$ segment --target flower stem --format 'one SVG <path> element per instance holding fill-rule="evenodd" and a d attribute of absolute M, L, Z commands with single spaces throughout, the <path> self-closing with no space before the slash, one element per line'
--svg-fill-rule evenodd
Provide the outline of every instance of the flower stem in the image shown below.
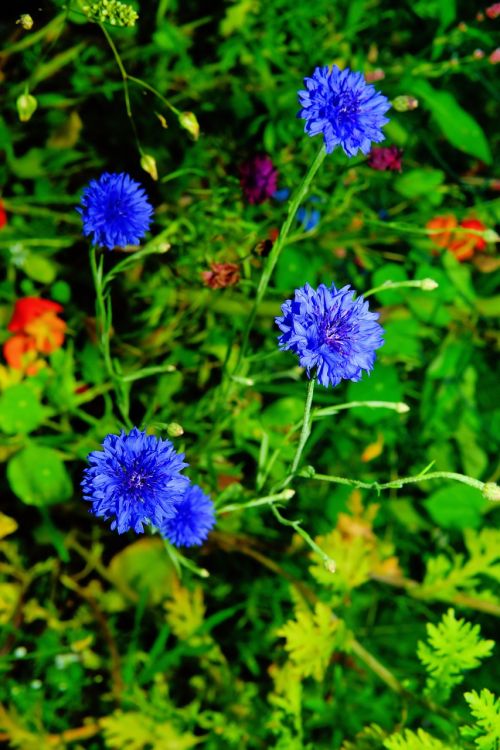
<path fill-rule="evenodd" d="M 359 480 L 331 475 L 326 475 L 314 473 L 305 470 L 304 472 L 297 474 L 303 478 L 312 478 L 321 481 L 347 485 L 363 489 L 376 489 L 378 492 L 382 490 L 399 488 L 406 484 L 417 483 L 435 479 L 447 479 L 470 485 L 483 493 L 486 483 L 463 474 L 441 471 L 426 473 L 414 476 L 400 478 L 381 484 L 377 482 L 364 482 Z"/>
<path fill-rule="evenodd" d="M 273 245 L 259 282 L 256 295 L 243 335 L 238 361 L 233 375 L 238 374 L 245 356 L 248 346 L 250 333 L 254 323 L 258 308 L 264 297 L 274 269 L 285 243 L 298 209 L 306 196 L 314 177 L 325 158 L 327 152 L 323 145 L 311 165 L 302 182 L 292 196 L 288 206 L 288 214 L 278 237 Z"/>
<path fill-rule="evenodd" d="M 129 416 L 129 399 L 128 388 L 125 384 L 121 375 L 116 372 L 111 355 L 110 342 L 110 335 L 112 319 L 112 309 L 110 299 L 106 300 L 104 289 L 103 256 L 97 261 L 97 250 L 93 244 L 90 249 L 90 262 L 96 297 L 96 331 L 107 374 L 111 381 L 116 395 L 116 402 L 124 423 L 131 429 L 132 425 Z"/>
<path fill-rule="evenodd" d="M 407 280 L 392 282 L 394 281 L 387 281 L 381 285 L 373 288 L 363 294 L 363 298 L 366 298 L 376 293 L 387 291 L 403 287 L 412 287 L 420 289 L 423 291 L 432 291 L 438 287 L 438 284 L 432 279 L 427 278 L 419 280 Z"/>
<path fill-rule="evenodd" d="M 285 487 L 291 482 L 295 475 L 306 443 L 311 432 L 311 427 L 312 417 L 311 412 L 316 378 L 312 377 L 309 381 L 308 386 L 301 431 L 295 455 L 288 475 L 283 482 L 283 487 Z"/>

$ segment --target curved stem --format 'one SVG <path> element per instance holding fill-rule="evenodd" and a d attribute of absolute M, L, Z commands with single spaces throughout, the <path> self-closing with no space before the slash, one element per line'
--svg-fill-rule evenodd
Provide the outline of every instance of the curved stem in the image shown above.
<path fill-rule="evenodd" d="M 322 146 L 302 182 L 289 201 L 288 214 L 278 237 L 273 245 L 259 282 L 255 299 L 243 334 L 243 338 L 236 367 L 233 375 L 238 374 L 245 356 L 249 341 L 249 336 L 254 323 L 258 308 L 263 299 L 274 269 L 285 243 L 298 209 L 308 191 L 314 177 L 325 158 L 326 154 L 325 146 Z"/>
<path fill-rule="evenodd" d="M 364 489 L 375 489 L 378 491 L 389 489 L 396 489 L 408 484 L 422 482 L 435 479 L 447 479 L 467 484 L 483 492 L 486 483 L 463 474 L 441 471 L 425 473 L 420 475 L 400 478 L 381 484 L 377 482 L 365 482 L 358 480 L 343 477 L 313 473 L 306 470 L 298 475 L 303 478 L 310 478 L 332 483 L 342 484 Z"/>
<path fill-rule="evenodd" d="M 312 416 L 311 412 L 316 378 L 312 377 L 309 382 L 308 387 L 300 436 L 295 455 L 288 475 L 280 487 L 285 487 L 291 482 L 295 475 L 306 443 L 311 432 L 311 428 Z"/>

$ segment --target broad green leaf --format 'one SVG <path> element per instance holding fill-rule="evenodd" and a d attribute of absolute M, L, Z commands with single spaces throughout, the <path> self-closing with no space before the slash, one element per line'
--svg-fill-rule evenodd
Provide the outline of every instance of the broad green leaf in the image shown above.
<path fill-rule="evenodd" d="M 433 493 L 424 503 L 425 507 L 435 523 L 440 527 L 446 529 L 463 529 L 467 528 L 478 529 L 481 523 L 482 513 L 488 506 L 488 502 L 477 489 L 464 484 L 454 484 L 442 488 Z"/>
<path fill-rule="evenodd" d="M 70 478 L 63 462 L 55 450 L 42 446 L 30 445 L 15 455 L 9 462 L 7 468 L 7 477 L 12 491 L 26 504 L 40 507 L 64 501 L 71 497 L 73 489 Z"/>
<path fill-rule="evenodd" d="M 171 593 L 173 579 L 175 575 L 174 567 L 168 557 L 163 540 L 159 538 L 143 538 L 128 546 L 112 558 L 110 565 L 110 570 L 114 577 L 118 577 L 140 596 L 145 593 L 152 603 L 158 603 Z"/>
<path fill-rule="evenodd" d="M 43 419 L 43 409 L 35 393 L 28 385 L 22 383 L 8 388 L 0 397 L 0 430 L 8 434 L 29 433 L 38 427 Z"/>
<path fill-rule="evenodd" d="M 481 127 L 469 113 L 464 110 L 449 91 L 437 91 L 426 80 L 418 79 L 409 81 L 410 92 L 423 100 L 431 112 L 443 134 L 454 147 L 487 163 L 492 164 L 492 154 L 486 137 Z"/>
<path fill-rule="evenodd" d="M 397 178 L 394 183 L 395 189 L 405 197 L 410 199 L 415 198 L 422 198 L 427 200 L 433 205 L 437 206 L 442 202 L 443 194 L 439 189 L 444 182 L 445 176 L 441 170 L 425 169 L 414 169 L 406 172 Z"/>

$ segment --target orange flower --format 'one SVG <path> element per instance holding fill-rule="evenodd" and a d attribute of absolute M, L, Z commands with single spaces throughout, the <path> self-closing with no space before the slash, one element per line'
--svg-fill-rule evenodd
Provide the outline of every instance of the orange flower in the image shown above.
<path fill-rule="evenodd" d="M 463 261 L 472 258 L 475 252 L 484 250 L 486 243 L 485 239 L 473 233 L 463 233 L 452 242 L 449 248 L 454 254 L 458 261 Z M 465 219 L 460 224 L 460 228 L 466 228 L 478 231 L 486 231 L 486 226 L 476 219 Z"/>
<path fill-rule="evenodd" d="M 63 310 L 62 306 L 54 302 L 35 297 L 27 297 L 17 301 L 8 328 L 15 335 L 6 341 L 3 348 L 4 357 L 12 368 L 25 370 L 28 375 L 35 374 L 43 365 L 43 361 L 36 358 L 37 353 L 49 354 L 62 346 L 67 324 L 56 315 Z"/>
<path fill-rule="evenodd" d="M 473 232 L 468 233 L 456 230 L 471 229 L 477 231 L 483 231 L 487 229 L 483 223 L 476 219 L 464 219 L 459 225 L 455 216 L 451 215 L 444 215 L 436 217 L 428 222 L 425 227 L 429 230 L 434 230 L 430 236 L 433 243 L 437 246 L 451 251 L 460 262 L 471 259 L 476 251 L 482 251 L 486 246 L 485 240 Z M 435 230 L 444 230 L 437 232 Z"/>
<path fill-rule="evenodd" d="M 442 248 L 449 248 L 451 241 L 452 232 L 457 226 L 457 220 L 455 216 L 451 215 L 445 215 L 441 216 L 438 216 L 426 223 L 426 228 L 429 230 L 444 230 L 441 232 L 433 232 L 430 236 L 433 243 Z"/>

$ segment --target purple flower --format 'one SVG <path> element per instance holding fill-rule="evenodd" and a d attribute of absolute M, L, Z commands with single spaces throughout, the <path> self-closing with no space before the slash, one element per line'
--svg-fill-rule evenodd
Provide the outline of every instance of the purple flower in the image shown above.
<path fill-rule="evenodd" d="M 311 77 L 305 78 L 306 89 L 298 92 L 299 101 L 302 107 L 297 116 L 305 120 L 305 132 L 312 136 L 322 133 L 327 154 L 331 153 L 336 146 L 340 145 L 348 157 L 353 157 L 360 151 L 365 154 L 369 153 L 372 142 L 380 142 L 385 138 L 380 128 L 389 121 L 383 114 L 391 107 L 389 100 L 364 80 L 362 73 L 353 73 L 347 68 L 342 71 L 335 65 L 330 69 L 326 67 L 317 67 Z"/>
<path fill-rule="evenodd" d="M 316 291 L 308 284 L 296 290 L 294 300 L 287 300 L 282 307 L 283 316 L 276 318 L 276 322 L 282 333 L 279 339 L 279 345 L 282 350 L 290 350 L 298 355 L 301 366 L 307 368 L 309 378 L 311 369 L 316 368 L 316 378 L 325 387 L 338 385 L 342 379 L 360 381 L 363 369 L 368 372 L 373 369 L 376 349 L 383 345 L 383 330 L 377 322 L 378 314 L 369 312 L 368 303 L 361 297 L 354 299 L 354 291 L 348 286 L 338 289 L 332 284 L 330 288 L 321 283 Z"/>
<path fill-rule="evenodd" d="M 388 147 L 374 147 L 372 148 L 368 157 L 367 164 L 373 169 L 380 171 L 402 171 L 402 162 L 403 150 L 394 146 Z"/>
<path fill-rule="evenodd" d="M 81 202 L 81 206 L 76 209 L 82 217 L 84 236 L 92 235 L 92 241 L 96 246 L 105 247 L 111 250 L 115 247 L 122 247 L 128 245 L 137 245 L 147 232 L 152 220 L 153 209 L 142 186 L 125 173 L 116 174 L 104 173 L 99 179 L 91 181 L 84 191 Z"/>
<path fill-rule="evenodd" d="M 265 155 L 256 155 L 240 166 L 240 183 L 245 197 L 250 204 L 260 204 L 266 201 L 276 192 L 277 187 L 278 171 L 274 168 L 271 158 Z"/>
<path fill-rule="evenodd" d="M 143 523 L 159 526 L 176 513 L 176 504 L 182 500 L 190 480 L 180 474 L 187 465 L 183 460 L 185 454 L 178 454 L 169 440 L 162 440 L 135 427 L 127 434 L 123 431 L 118 435 L 108 434 L 102 444 L 103 450 L 93 452 L 87 457 L 91 467 L 84 470 L 84 478 L 82 482 L 84 499 L 92 504 L 92 511 L 96 516 L 112 520 L 111 529 L 117 529 L 119 534 L 131 529 L 138 533 L 143 533 Z"/>
<path fill-rule="evenodd" d="M 190 484 L 181 502 L 176 506 L 175 515 L 167 520 L 160 528 L 160 532 L 176 547 L 188 547 L 201 545 L 215 524 L 215 514 L 214 505 L 210 497 L 203 493 L 199 486 Z"/>

